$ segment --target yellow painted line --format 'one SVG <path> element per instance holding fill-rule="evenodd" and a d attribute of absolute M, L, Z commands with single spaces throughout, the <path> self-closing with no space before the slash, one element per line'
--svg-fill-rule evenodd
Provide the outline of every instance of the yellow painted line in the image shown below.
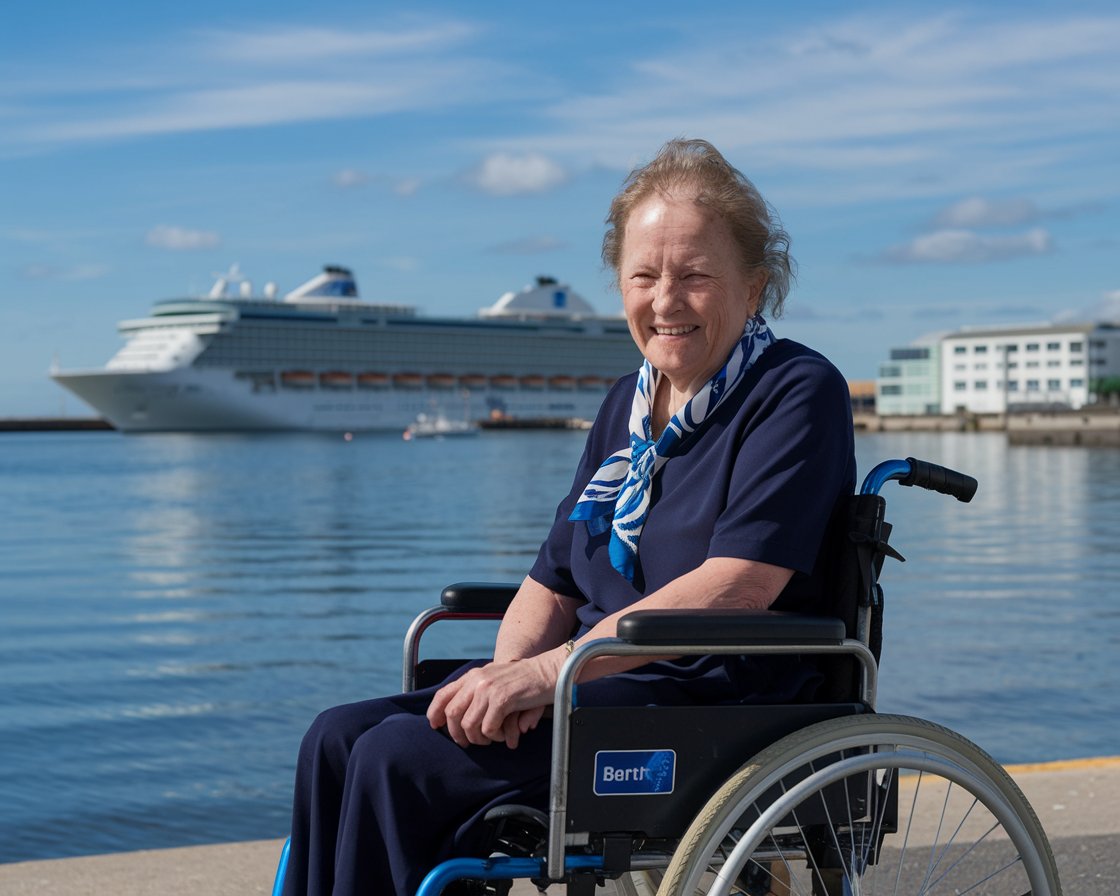
<path fill-rule="evenodd" d="M 1110 757 L 1096 757 L 1035 763 L 1029 763 L 1005 766 L 1006 770 L 1012 775 L 1025 773 L 1055 771 L 1071 771 L 1120 768 L 1120 755 Z"/>

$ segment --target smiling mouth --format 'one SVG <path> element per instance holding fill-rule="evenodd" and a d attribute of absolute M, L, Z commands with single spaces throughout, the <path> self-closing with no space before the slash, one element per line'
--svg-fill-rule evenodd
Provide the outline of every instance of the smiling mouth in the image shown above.
<path fill-rule="evenodd" d="M 675 327 L 654 327 L 654 332 L 660 336 L 677 336 L 686 335 L 700 328 L 696 326 L 679 326 Z"/>

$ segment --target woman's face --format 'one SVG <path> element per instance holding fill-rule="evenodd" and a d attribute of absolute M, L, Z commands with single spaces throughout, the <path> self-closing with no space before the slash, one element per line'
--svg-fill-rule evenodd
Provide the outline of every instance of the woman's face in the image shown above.
<path fill-rule="evenodd" d="M 691 398 L 720 368 L 744 331 L 747 320 L 755 313 L 765 277 L 758 271 L 746 271 L 726 222 L 684 193 L 667 197 L 655 195 L 635 206 L 624 228 L 619 275 L 624 309 L 633 339 L 648 361 L 669 379 L 675 391 Z"/>

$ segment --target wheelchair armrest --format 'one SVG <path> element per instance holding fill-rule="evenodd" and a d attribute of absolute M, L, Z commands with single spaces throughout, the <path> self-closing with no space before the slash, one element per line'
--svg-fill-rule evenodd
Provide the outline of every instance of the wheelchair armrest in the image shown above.
<path fill-rule="evenodd" d="M 837 618 L 764 610 L 706 609 L 702 610 L 637 610 L 618 620 L 617 633 L 620 639 L 636 644 L 652 645 L 663 644 L 709 646 L 743 644 L 803 644 L 808 647 L 824 644 L 837 644 L 844 640 L 846 634 L 844 622 Z"/>
<path fill-rule="evenodd" d="M 519 586 L 515 584 L 498 583 L 462 582 L 450 585 L 444 588 L 441 595 L 441 604 L 443 608 L 457 612 L 504 614 L 518 590 Z"/>

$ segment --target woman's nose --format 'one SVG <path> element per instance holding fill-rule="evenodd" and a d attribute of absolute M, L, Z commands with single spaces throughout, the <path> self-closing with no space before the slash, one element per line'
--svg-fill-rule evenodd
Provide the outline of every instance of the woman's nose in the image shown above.
<path fill-rule="evenodd" d="M 679 282 L 673 277 L 660 277 L 657 282 L 654 293 L 652 305 L 654 312 L 660 315 L 670 314 L 679 308 L 681 301 L 681 291 Z"/>

